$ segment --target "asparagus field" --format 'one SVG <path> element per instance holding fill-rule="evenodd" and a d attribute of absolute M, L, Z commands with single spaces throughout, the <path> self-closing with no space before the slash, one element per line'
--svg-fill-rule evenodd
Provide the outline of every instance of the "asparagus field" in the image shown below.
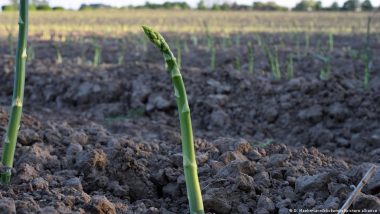
<path fill-rule="evenodd" d="M 335 13 L 167 11 L 126 10 L 122 11 L 70 12 L 30 12 L 28 46 L 19 40 L 17 22 L 24 31 L 29 19 L 19 20 L 16 13 L 0 13 L 0 134 L 7 142 L 12 108 L 24 107 L 13 164 L 8 161 L 0 167 L 3 182 L 0 186 L 0 213 L 145 213 L 149 214 L 200 213 L 235 214 L 239 213 L 272 214 L 337 212 L 348 200 L 361 180 L 364 185 L 348 208 L 353 212 L 359 210 L 363 213 L 380 213 L 380 131 L 380 15 L 375 13 Z M 17 87 L 15 98 L 14 80 L 22 78 L 22 63 L 26 56 L 26 78 L 24 87 Z M 25 91 L 23 102 L 17 99 L 21 89 Z M 20 73 L 15 76 L 15 66 Z"/>

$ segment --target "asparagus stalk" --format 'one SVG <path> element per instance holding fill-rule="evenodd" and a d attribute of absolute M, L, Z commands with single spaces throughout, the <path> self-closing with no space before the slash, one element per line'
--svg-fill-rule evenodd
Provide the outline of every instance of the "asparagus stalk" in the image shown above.
<path fill-rule="evenodd" d="M 11 176 L 11 170 L 13 166 L 14 157 L 16 145 L 17 138 L 21 120 L 23 101 L 24 93 L 26 58 L 27 60 L 27 43 L 28 21 L 28 0 L 20 0 L 19 15 L 19 27 L 18 44 L 16 56 L 16 68 L 15 73 L 13 94 L 11 112 L 7 130 L 4 139 L 3 148 L 2 163 L 5 170 L 1 172 L 0 179 L 2 183 L 9 183 Z"/>
<path fill-rule="evenodd" d="M 146 35 L 154 45 L 158 47 L 163 54 L 167 65 L 168 71 L 171 76 L 174 88 L 177 105 L 179 113 L 180 124 L 183 156 L 183 162 L 187 191 L 187 195 L 189 202 L 191 214 L 203 214 L 204 212 L 203 204 L 199 181 L 198 180 L 197 166 L 195 156 L 194 142 L 193 137 L 190 112 L 187 96 L 183 80 L 176 60 L 173 54 L 165 40 L 160 33 L 153 31 L 150 27 L 142 26 L 143 29 Z"/>
<path fill-rule="evenodd" d="M 211 57 L 210 66 L 212 71 L 216 70 L 215 69 L 216 63 L 216 53 L 215 46 L 213 46 L 211 50 Z"/>
<path fill-rule="evenodd" d="M 251 42 L 248 42 L 248 47 L 247 45 L 248 51 L 248 68 L 250 73 L 253 73 L 254 69 L 254 62 L 253 47 Z"/>

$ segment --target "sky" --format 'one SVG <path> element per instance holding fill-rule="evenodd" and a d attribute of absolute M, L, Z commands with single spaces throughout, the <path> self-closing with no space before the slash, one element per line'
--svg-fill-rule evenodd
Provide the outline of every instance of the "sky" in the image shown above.
<path fill-rule="evenodd" d="M 49 0 L 51 6 L 62 6 L 66 8 L 74 9 L 78 9 L 81 4 L 102 3 L 111 5 L 116 6 L 139 5 L 145 4 L 146 1 L 149 1 L 151 3 L 162 3 L 166 1 L 185 1 L 194 8 L 199 0 L 63 0 Z M 273 1 L 281 5 L 288 7 L 294 7 L 295 4 L 301 0 L 205 0 L 205 2 L 226 2 L 224 1 L 232 2 L 236 2 L 240 4 L 246 4 L 251 5 L 255 1 L 264 2 Z M 324 6 L 329 6 L 335 1 L 336 1 L 341 5 L 347 0 L 325 0 L 321 0 Z M 372 4 L 376 6 L 380 6 L 380 0 L 371 0 Z M 0 6 L 8 3 L 8 0 L 0 0 Z"/>

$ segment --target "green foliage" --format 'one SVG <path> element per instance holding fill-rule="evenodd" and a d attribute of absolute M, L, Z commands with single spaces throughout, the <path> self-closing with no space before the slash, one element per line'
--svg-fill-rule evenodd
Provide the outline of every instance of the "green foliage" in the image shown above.
<path fill-rule="evenodd" d="M 48 5 L 37 5 L 36 8 L 37 11 L 50 11 L 53 9 Z"/>
<path fill-rule="evenodd" d="M 360 0 L 347 0 L 344 4 L 342 8 L 343 11 L 359 11 L 361 8 Z"/>
<path fill-rule="evenodd" d="M 318 3 L 313 0 L 301 0 L 301 2 L 297 3 L 295 7 L 292 9 L 295 11 L 312 11 L 316 10 L 318 5 L 316 4 Z"/>
<path fill-rule="evenodd" d="M 221 6 L 219 4 L 215 3 L 214 3 L 211 8 L 211 10 L 217 11 L 221 10 Z"/>
<path fill-rule="evenodd" d="M 155 4 L 147 2 L 146 2 L 144 6 L 138 6 L 134 8 L 143 9 L 171 9 L 182 10 L 186 10 L 191 9 L 189 5 L 185 2 L 165 2 L 162 4 Z"/>
<path fill-rule="evenodd" d="M 231 8 L 231 6 L 227 3 L 222 3 L 224 4 L 220 5 L 220 9 L 223 11 L 230 10 Z"/>
<path fill-rule="evenodd" d="M 269 2 L 265 3 L 261 2 L 254 2 L 253 5 L 253 10 L 264 11 L 288 11 L 288 8 L 279 5 L 274 2 Z"/>
<path fill-rule="evenodd" d="M 340 9 L 340 7 L 338 3 L 337 2 L 333 2 L 332 5 L 327 9 L 330 11 L 339 11 Z"/>
<path fill-rule="evenodd" d="M 2 11 L 7 12 L 13 11 L 17 11 L 17 7 L 15 7 L 12 5 L 5 5 L 1 7 L 2 9 Z"/>
<path fill-rule="evenodd" d="M 81 11 L 95 10 L 98 9 L 112 9 L 112 7 L 108 5 L 102 4 L 82 4 L 79 9 Z"/>
<path fill-rule="evenodd" d="M 36 5 L 29 5 L 29 11 L 36 11 L 37 10 Z"/>
<path fill-rule="evenodd" d="M 198 3 L 197 8 L 199 10 L 206 10 L 207 8 L 205 4 L 204 0 L 200 0 Z"/>
<path fill-rule="evenodd" d="M 64 7 L 53 7 L 52 10 L 55 11 L 64 11 L 65 10 Z"/>
<path fill-rule="evenodd" d="M 374 8 L 370 0 L 364 0 L 364 1 L 361 5 L 362 10 L 365 11 L 372 11 Z"/>

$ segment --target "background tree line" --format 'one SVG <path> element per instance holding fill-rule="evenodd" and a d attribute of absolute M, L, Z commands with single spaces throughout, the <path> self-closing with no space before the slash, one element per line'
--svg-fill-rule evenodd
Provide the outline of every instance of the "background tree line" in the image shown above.
<path fill-rule="evenodd" d="M 371 11 L 377 9 L 372 5 L 371 0 L 348 0 L 342 5 L 340 5 L 336 2 L 327 7 L 323 7 L 321 1 L 311 0 L 301 0 L 295 7 L 290 10 L 295 11 Z M 285 7 L 273 2 L 269 2 L 265 3 L 261 2 L 255 2 L 251 5 L 242 5 L 235 3 L 215 3 L 207 6 L 204 0 L 200 0 L 196 9 L 201 10 L 228 11 L 226 10 L 245 10 L 268 11 L 288 11 L 290 8 Z M 126 8 L 143 9 L 164 9 L 187 10 L 192 8 L 185 2 L 165 2 L 162 4 L 155 4 L 146 2 L 145 5 L 139 6 L 131 6 L 120 8 L 122 9 Z M 62 7 L 50 7 L 48 0 L 30 0 L 30 10 L 51 11 L 61 11 L 65 9 Z M 103 4 L 82 4 L 79 10 L 111 9 L 114 7 Z M 10 0 L 10 4 L 1 7 L 3 11 L 13 11 L 17 10 L 18 0 Z"/>

